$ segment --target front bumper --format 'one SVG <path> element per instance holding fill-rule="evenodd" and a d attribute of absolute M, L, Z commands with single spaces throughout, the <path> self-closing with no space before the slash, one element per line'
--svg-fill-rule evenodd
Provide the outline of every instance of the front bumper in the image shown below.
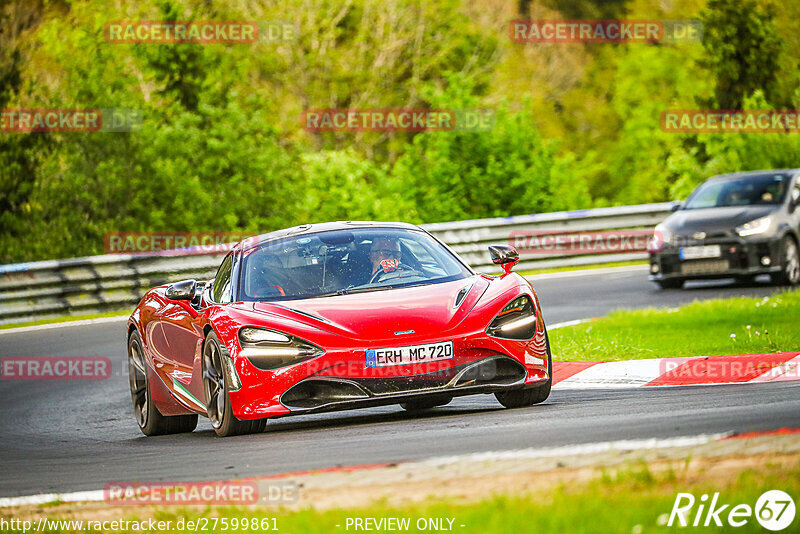
<path fill-rule="evenodd" d="M 750 239 L 734 237 L 725 238 L 696 241 L 687 239 L 679 241 L 679 245 L 665 245 L 662 251 L 650 254 L 650 271 L 649 280 L 654 281 L 676 279 L 714 279 L 736 277 L 744 277 L 780 272 L 780 240 L 764 239 Z M 720 257 L 686 260 L 681 260 L 680 249 L 684 247 L 706 245 L 720 245 Z"/>
<path fill-rule="evenodd" d="M 234 415 L 240 420 L 395 404 L 431 397 L 451 397 L 516 389 L 546 383 L 551 374 L 543 327 L 531 340 L 523 341 L 499 339 L 488 336 L 483 331 L 453 336 L 438 340 L 424 340 L 430 342 L 453 340 L 454 358 L 442 362 L 384 367 L 366 367 L 364 352 L 369 347 L 330 349 L 324 355 L 312 360 L 272 371 L 259 370 L 243 357 L 234 357 L 237 374 L 241 377 L 242 389 L 229 393 Z M 374 342 L 371 346 L 385 346 L 385 342 Z"/>
<path fill-rule="evenodd" d="M 521 387 L 525 385 L 527 374 L 526 368 L 516 360 L 507 356 L 495 355 L 474 362 L 433 372 L 396 378 L 363 378 L 311 377 L 298 382 L 281 396 L 281 402 L 295 413 L 307 413 L 392 404 L 429 397 L 441 397 L 458 396 L 479 393 L 488 393 Z M 539 378 L 544 381 L 547 375 L 543 374 Z"/>

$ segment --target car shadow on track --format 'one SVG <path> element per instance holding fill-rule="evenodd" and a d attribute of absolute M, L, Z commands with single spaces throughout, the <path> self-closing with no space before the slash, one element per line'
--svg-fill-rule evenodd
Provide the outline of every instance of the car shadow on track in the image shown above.
<path fill-rule="evenodd" d="M 775 293 L 791 290 L 790 286 L 774 285 L 767 276 L 762 276 L 755 280 L 740 280 L 732 278 L 702 280 L 687 280 L 681 288 L 660 288 L 654 284 L 651 291 L 652 295 L 701 295 L 705 298 L 725 298 L 739 296 L 765 296 Z"/>
<path fill-rule="evenodd" d="M 376 413 L 373 409 L 352 410 L 317 414 L 301 415 L 284 418 L 277 418 L 268 422 L 265 433 L 289 433 L 301 431 L 328 430 L 333 430 L 378 424 L 387 424 L 407 422 L 422 422 L 438 420 L 442 421 L 449 420 L 454 423 L 457 418 L 498 412 L 511 414 L 529 410 L 548 411 L 556 408 L 556 404 L 547 402 L 530 407 L 510 410 L 498 405 L 494 405 L 493 401 L 488 401 L 479 407 L 472 403 L 468 405 L 450 405 L 419 412 L 408 412 L 401 409 L 389 412 L 385 411 Z M 199 437 L 213 436 L 213 431 L 209 428 L 201 428 L 191 434 Z M 387 410 L 383 406 L 380 410 Z M 234 437 L 225 439 L 238 439 Z M 465 427 L 469 424 L 464 422 Z"/>
<path fill-rule="evenodd" d="M 267 426 L 267 432 L 288 432 L 297 430 L 316 429 L 326 429 L 373 424 L 392 423 L 407 421 L 419 421 L 451 418 L 461 416 L 495 412 L 505 410 L 500 406 L 490 406 L 484 407 L 468 407 L 448 406 L 433 408 L 429 410 L 418 412 L 410 412 L 400 409 L 396 411 L 379 413 L 361 412 L 344 412 L 308 415 L 270 421 Z"/>

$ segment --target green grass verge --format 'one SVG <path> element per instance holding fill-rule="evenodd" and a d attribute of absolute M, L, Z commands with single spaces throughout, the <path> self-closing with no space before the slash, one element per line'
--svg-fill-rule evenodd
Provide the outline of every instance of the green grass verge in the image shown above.
<path fill-rule="evenodd" d="M 268 527 L 276 526 L 279 532 L 302 534 L 331 534 L 364 531 L 347 528 L 349 518 L 409 518 L 409 528 L 403 532 L 431 532 L 435 530 L 417 528 L 417 521 L 429 519 L 452 519 L 452 532 L 467 534 L 497 534 L 537 532 L 548 533 L 612 533 L 629 534 L 682 531 L 674 525 L 670 528 L 665 525 L 679 491 L 692 493 L 696 501 L 689 520 L 691 524 L 698 509 L 701 495 L 720 493 L 717 505 L 730 504 L 720 516 L 724 528 L 710 527 L 712 532 L 732 530 L 727 524 L 727 514 L 735 505 L 744 504 L 754 508 L 759 496 L 767 490 L 780 489 L 796 499 L 800 493 L 800 461 L 787 467 L 768 464 L 759 469 L 745 469 L 729 472 L 725 476 L 703 477 L 702 473 L 689 472 L 682 463 L 678 468 L 650 470 L 646 464 L 634 464 L 613 473 L 604 473 L 588 482 L 539 491 L 534 487 L 504 495 L 488 497 L 478 502 L 466 504 L 451 500 L 434 500 L 423 505 L 389 506 L 382 504 L 360 507 L 355 502 L 353 508 L 318 511 L 311 509 L 292 512 L 271 509 L 213 508 L 162 508 L 153 515 L 155 520 L 171 521 L 172 526 L 182 519 L 185 532 L 189 530 L 187 521 L 200 522 L 213 532 L 214 517 L 225 518 L 230 526 L 234 517 L 239 526 L 243 520 L 265 522 Z M 752 515 L 745 525 L 734 530 L 744 533 L 765 532 Z M 795 522 L 785 532 L 793 532 L 800 519 L 795 517 Z M 127 516 L 128 520 L 144 520 L 150 517 Z M 217 533 L 223 530 L 217 518 Z M 237 532 L 253 532 L 236 528 Z"/>
<path fill-rule="evenodd" d="M 697 302 L 677 308 L 667 309 L 650 309 L 614 312 L 603 318 L 575 326 L 554 330 L 549 334 L 554 358 L 560 360 L 587 360 L 598 361 L 690 356 L 716 356 L 728 354 L 749 354 L 800 350 L 800 328 L 798 324 L 800 305 L 800 291 L 775 293 L 772 297 L 717 299 Z"/>
<path fill-rule="evenodd" d="M 628 266 L 641 265 L 648 265 L 648 261 L 646 260 L 625 261 L 587 265 L 573 266 L 558 267 L 517 271 L 520 274 L 524 276 L 540 274 L 547 274 L 554 273 L 575 271 Z"/>
<path fill-rule="evenodd" d="M 101 313 L 63 316 L 62 317 L 45 319 L 20 323 L 0 325 L 0 330 L 48 324 L 100 318 L 113 317 L 128 317 L 133 309 L 133 306 L 127 311 L 114 311 Z"/>

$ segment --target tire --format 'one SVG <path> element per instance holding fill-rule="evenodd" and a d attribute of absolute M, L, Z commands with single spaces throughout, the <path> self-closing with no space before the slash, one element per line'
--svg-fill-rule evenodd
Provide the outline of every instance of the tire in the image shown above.
<path fill-rule="evenodd" d="M 128 359 L 129 381 L 134 412 L 139 428 L 144 435 L 149 436 L 192 432 L 196 428 L 198 421 L 198 416 L 193 414 L 174 416 L 165 416 L 160 413 L 152 398 L 146 361 L 140 335 L 137 330 L 131 334 L 128 343 Z"/>
<path fill-rule="evenodd" d="M 232 412 L 229 394 L 229 387 L 223 371 L 221 358 L 230 358 L 228 350 L 220 343 L 215 333 L 211 331 L 206 339 L 203 350 L 202 367 L 204 391 L 208 417 L 217 436 L 222 437 L 263 432 L 266 425 L 266 419 L 260 419 L 241 421 L 236 418 Z"/>
<path fill-rule="evenodd" d="M 548 358 L 548 368 L 550 371 L 550 377 L 545 383 L 538 386 L 509 391 L 498 392 L 494 394 L 499 403 L 507 408 L 518 408 L 530 406 L 544 402 L 550 395 L 552 383 L 552 360 L 551 351 L 549 343 L 549 337 L 545 329 L 546 343 L 546 347 Z"/>
<path fill-rule="evenodd" d="M 411 412 L 416 412 L 428 410 L 437 407 L 447 405 L 452 401 L 453 397 L 447 396 L 449 397 L 441 397 L 429 399 L 423 399 L 401 403 L 400 406 L 405 410 Z"/>
<path fill-rule="evenodd" d="M 771 273 L 770 276 L 773 283 L 779 285 L 794 286 L 800 282 L 800 254 L 797 243 L 792 236 L 786 235 L 781 242 L 780 250 L 781 264 L 780 262 L 781 271 L 777 273 Z"/>
<path fill-rule="evenodd" d="M 679 289 L 683 287 L 685 280 L 678 278 L 673 278 L 671 279 L 659 280 L 655 282 L 660 286 L 661 289 Z"/>

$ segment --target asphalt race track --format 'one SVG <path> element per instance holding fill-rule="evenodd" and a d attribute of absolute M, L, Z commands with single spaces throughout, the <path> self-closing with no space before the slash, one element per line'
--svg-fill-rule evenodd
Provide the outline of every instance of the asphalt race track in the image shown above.
<path fill-rule="evenodd" d="M 491 395 L 462 398 L 422 416 L 410 416 L 397 406 L 280 419 L 270 423 L 264 434 L 217 439 L 204 418 L 193 434 L 146 438 L 136 428 L 128 389 L 123 321 L 0 334 L 0 356 L 109 356 L 115 364 L 112 378 L 102 381 L 0 381 L 0 474 L 0 497 L 97 489 L 112 481 L 173 481 L 223 479 L 307 470 L 341 465 L 392 462 L 463 453 L 564 445 L 624 439 L 682 436 L 734 431 L 745 432 L 800 426 L 800 383 L 787 382 L 770 384 L 618 390 L 554 391 L 546 404 L 518 410 L 503 410 Z M 742 295 L 755 296 L 772 294 L 776 289 L 765 284 L 742 286 L 724 282 L 692 283 L 683 290 L 661 291 L 646 279 L 646 271 L 639 267 L 588 274 L 567 273 L 534 279 L 548 324 L 601 315 L 613 309 L 650 306 L 671 307 L 697 299 Z"/>

